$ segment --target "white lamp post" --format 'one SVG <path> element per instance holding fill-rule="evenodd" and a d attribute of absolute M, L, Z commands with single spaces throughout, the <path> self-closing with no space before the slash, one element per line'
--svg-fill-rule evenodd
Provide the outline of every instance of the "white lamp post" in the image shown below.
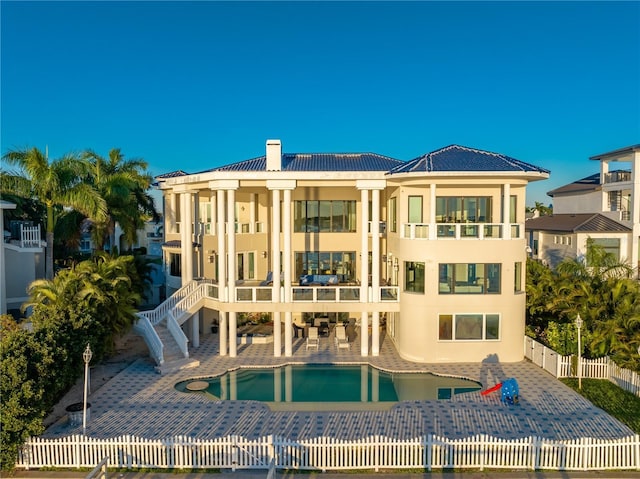
<path fill-rule="evenodd" d="M 583 323 L 583 321 L 579 313 L 578 314 L 575 320 L 575 324 L 577 329 L 578 339 L 578 351 L 577 356 L 578 360 L 577 364 L 577 368 L 578 384 L 580 390 L 581 388 L 582 373 L 581 364 L 581 330 Z"/>
<path fill-rule="evenodd" d="M 85 365 L 84 390 L 83 413 L 83 435 L 86 435 L 86 421 L 87 399 L 88 386 L 89 368 L 89 364 L 91 360 L 92 356 L 92 352 L 88 343 L 85 350 L 83 353 L 83 358 Z"/>

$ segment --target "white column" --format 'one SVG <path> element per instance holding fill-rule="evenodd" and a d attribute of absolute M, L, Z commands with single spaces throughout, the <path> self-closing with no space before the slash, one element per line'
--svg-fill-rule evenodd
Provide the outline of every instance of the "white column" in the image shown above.
<path fill-rule="evenodd" d="M 218 245 L 217 260 L 218 267 L 217 278 L 219 289 L 219 293 L 220 301 L 228 301 L 225 294 L 226 288 L 226 263 L 225 220 L 225 194 L 224 190 L 217 190 L 217 241 Z"/>
<path fill-rule="evenodd" d="M 372 321 L 371 350 L 372 356 L 379 356 L 380 331 L 380 324 L 379 320 L 380 316 L 380 311 L 372 311 Z"/>
<path fill-rule="evenodd" d="M 284 291 L 284 301 L 288 303 L 291 302 L 292 255 L 291 212 L 291 190 L 285 188 L 283 201 L 284 205 L 284 208 L 282 220 L 283 240 L 283 255 Z"/>
<path fill-rule="evenodd" d="M 430 186 L 430 197 L 429 220 L 429 237 L 431 241 L 437 239 L 437 235 L 436 216 L 437 212 L 436 207 L 437 200 L 436 191 L 436 184 L 432 183 Z"/>
<path fill-rule="evenodd" d="M 199 347 L 199 336 L 200 314 L 200 310 L 192 315 L 191 320 L 192 333 L 191 335 L 192 347 L 196 348 Z"/>
<path fill-rule="evenodd" d="M 185 221 L 185 195 L 181 193 L 180 198 L 179 212 L 180 224 L 180 228 L 179 232 L 180 236 L 180 264 L 181 286 L 184 286 L 186 283 L 186 239 L 185 235 L 186 229 L 184 225 Z"/>
<path fill-rule="evenodd" d="M 280 193 L 279 189 L 272 189 L 272 264 L 273 280 L 272 303 L 280 303 L 280 271 L 281 267 L 280 260 Z M 274 356 L 280 358 L 282 349 L 281 338 L 281 316 L 279 312 L 273 312 Z"/>
<path fill-rule="evenodd" d="M 285 314 L 285 339 L 284 337 L 285 343 L 285 357 L 292 357 L 292 343 L 293 333 L 292 312 L 288 311 Z"/>
<path fill-rule="evenodd" d="M 228 313 L 229 315 L 229 357 L 237 357 L 237 312 L 232 311 Z"/>
<path fill-rule="evenodd" d="M 631 249 L 631 266 L 635 268 L 639 268 L 640 254 L 640 169 L 640 152 L 635 150 L 631 164 L 632 183 L 631 200 L 632 204 L 630 205 L 631 209 L 632 228 Z M 640 271 L 637 272 L 640 276 Z"/>
<path fill-rule="evenodd" d="M 177 232 L 177 217 L 176 213 L 177 207 L 177 197 L 176 193 L 172 192 L 169 196 L 168 222 L 169 225 L 168 232 L 173 233 Z"/>
<path fill-rule="evenodd" d="M 368 190 L 363 188 L 361 191 L 361 251 L 360 255 L 361 265 L 361 271 L 360 302 L 368 302 Z M 369 341 L 368 332 L 368 312 L 362 312 L 360 333 L 361 341 L 361 356 L 368 356 L 368 345 Z"/>
<path fill-rule="evenodd" d="M 220 302 L 227 302 L 226 291 L 226 254 L 225 231 L 225 194 L 224 190 L 219 189 L 216 191 L 217 199 L 216 203 L 217 213 L 217 269 L 218 293 Z M 227 356 L 229 338 L 227 317 L 225 311 L 219 311 L 219 326 L 220 356 Z"/>
<path fill-rule="evenodd" d="M 228 325 L 227 321 L 226 312 L 222 311 L 218 311 L 219 331 L 219 339 L 220 343 L 219 348 L 219 352 L 220 356 L 226 356 L 228 349 Z"/>
<path fill-rule="evenodd" d="M 250 196 L 249 206 L 250 210 L 250 219 L 249 232 L 252 234 L 256 233 L 256 196 L 258 196 L 254 193 L 251 193 Z"/>
<path fill-rule="evenodd" d="M 380 260 L 381 262 L 380 248 L 380 191 L 375 188 L 372 192 L 372 225 L 371 240 L 372 262 L 372 278 L 373 302 L 379 302 L 380 298 Z"/>
<path fill-rule="evenodd" d="M 360 266 L 361 272 L 360 302 L 368 302 L 368 190 L 362 188 L 361 193 L 361 251 L 360 256 L 361 262 Z"/>
<path fill-rule="evenodd" d="M 211 189 L 210 200 L 210 207 L 211 215 L 210 222 L 211 220 L 210 227 L 210 234 L 212 235 L 216 234 L 217 214 L 216 192 Z"/>
<path fill-rule="evenodd" d="M 285 189 L 283 193 L 284 194 L 283 203 L 284 204 L 282 221 L 283 239 L 283 261 L 284 265 L 283 269 L 284 281 L 284 303 L 291 303 L 291 280 L 292 274 L 291 270 L 292 266 L 291 261 L 292 251 L 291 239 L 292 241 L 291 228 L 291 189 Z M 285 357 L 292 357 L 293 326 L 292 323 L 292 314 L 290 310 L 285 313 Z"/>
<path fill-rule="evenodd" d="M 192 213 L 193 221 L 193 234 L 195 238 L 199 238 L 202 233 L 200 225 L 200 209 L 199 196 L 197 193 L 192 196 L 192 200 L 191 202 L 193 214 Z M 201 242 L 196 239 L 196 242 L 200 243 Z"/>
<path fill-rule="evenodd" d="M 181 199 L 183 206 L 184 215 L 181 224 L 182 230 L 183 232 L 181 236 L 182 240 L 182 251 L 185 256 L 185 270 L 182 275 L 183 279 L 183 285 L 189 282 L 194 278 L 193 271 L 193 220 L 192 199 L 193 195 L 190 191 L 189 193 L 183 193 Z"/>
<path fill-rule="evenodd" d="M 360 329 L 361 347 L 361 356 L 368 356 L 368 312 L 362 312 L 361 315 Z"/>
<path fill-rule="evenodd" d="M 380 190 L 374 189 L 372 192 L 372 272 L 372 286 L 373 302 L 379 303 L 380 299 L 380 239 L 379 234 L 380 212 Z M 372 314 L 372 331 L 371 342 L 372 340 L 371 351 L 373 356 L 379 356 L 379 311 L 375 310 Z"/>
<path fill-rule="evenodd" d="M 197 193 L 191 195 L 190 204 L 192 208 L 191 218 L 193 218 L 192 227 L 192 242 L 202 245 L 203 241 L 201 237 L 203 233 L 201 228 L 200 213 L 199 194 Z M 202 268 L 203 252 L 201 246 L 199 247 L 193 248 L 191 256 L 191 278 L 198 278 L 202 277 Z"/>
<path fill-rule="evenodd" d="M 511 239 L 510 214 L 510 184 L 506 183 L 503 187 L 503 239 Z"/>
<path fill-rule="evenodd" d="M 235 242 L 236 238 L 235 225 L 235 190 L 229 189 L 227 192 L 227 226 L 228 268 L 228 289 L 229 293 L 228 302 L 235 302 L 236 263 L 236 255 Z"/>

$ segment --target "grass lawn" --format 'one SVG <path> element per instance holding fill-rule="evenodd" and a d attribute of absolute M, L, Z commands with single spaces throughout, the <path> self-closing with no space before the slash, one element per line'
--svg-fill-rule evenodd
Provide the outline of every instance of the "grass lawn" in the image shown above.
<path fill-rule="evenodd" d="M 622 389 L 608 380 L 600 379 L 582 379 L 582 390 L 578 390 L 578 380 L 574 378 L 566 378 L 561 381 L 583 396 L 595 405 L 631 428 L 636 434 L 640 434 L 640 398 L 629 392 Z"/>

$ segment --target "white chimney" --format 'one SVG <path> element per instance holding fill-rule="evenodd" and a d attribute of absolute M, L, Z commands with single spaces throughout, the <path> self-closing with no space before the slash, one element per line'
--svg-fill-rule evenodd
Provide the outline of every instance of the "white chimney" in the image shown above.
<path fill-rule="evenodd" d="M 278 139 L 270 139 L 266 141 L 266 171 L 281 171 L 281 166 L 282 152 L 281 141 Z"/>

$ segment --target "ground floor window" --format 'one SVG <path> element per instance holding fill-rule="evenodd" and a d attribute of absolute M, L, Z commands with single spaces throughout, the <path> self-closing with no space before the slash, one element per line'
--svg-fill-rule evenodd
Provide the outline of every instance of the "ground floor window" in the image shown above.
<path fill-rule="evenodd" d="M 439 317 L 439 339 L 445 341 L 478 340 L 498 340 L 500 331 L 500 314 L 484 314 L 480 313 L 474 314 L 466 314 L 441 314 Z"/>

